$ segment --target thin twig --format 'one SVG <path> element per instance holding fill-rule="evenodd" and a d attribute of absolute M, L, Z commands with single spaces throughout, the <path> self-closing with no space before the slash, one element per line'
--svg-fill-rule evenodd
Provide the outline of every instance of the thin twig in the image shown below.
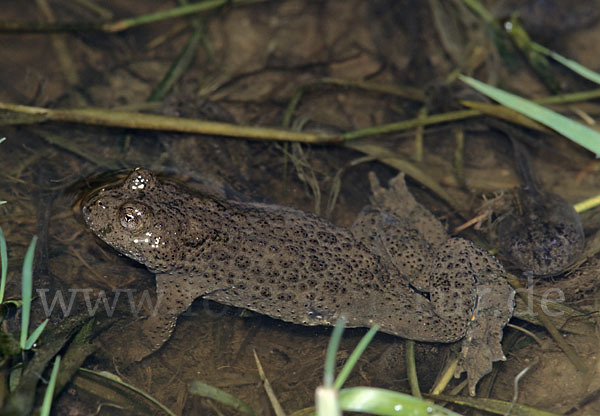
<path fill-rule="evenodd" d="M 278 400 L 264 372 L 261 364 L 255 349 L 253 349 L 253 353 L 259 374 L 260 377 L 263 382 L 263 386 L 268 396 L 274 411 L 277 416 L 285 416 L 286 414 Z"/>

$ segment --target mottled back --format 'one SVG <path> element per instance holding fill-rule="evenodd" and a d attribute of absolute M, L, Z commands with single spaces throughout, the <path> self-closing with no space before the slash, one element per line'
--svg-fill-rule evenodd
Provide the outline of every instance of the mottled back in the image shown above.
<path fill-rule="evenodd" d="M 475 316 L 489 319 L 476 308 L 478 281 L 492 280 L 492 276 L 479 278 L 473 265 L 490 256 L 463 239 L 449 239 L 440 223 L 409 194 L 402 176 L 392 181 L 390 191 L 383 189 L 372 175 L 373 204 L 360 215 L 351 231 L 334 225 L 325 219 L 290 208 L 274 205 L 224 200 L 219 194 L 195 192 L 176 182 L 160 178 L 145 169 L 137 169 L 121 184 L 99 190 L 85 202 L 83 212 L 86 223 L 104 241 L 125 255 L 145 265 L 156 274 L 159 307 L 141 324 L 142 339 L 148 338 L 147 350 L 133 357 L 138 359 L 158 348 L 169 338 L 178 316 L 199 296 L 237 307 L 245 308 L 283 320 L 303 325 L 332 325 L 342 313 L 350 326 L 380 326 L 384 332 L 420 341 L 449 342 L 459 340 L 467 334 Z M 498 333 L 513 311 L 505 305 L 502 319 L 494 324 Z M 485 340 L 495 348 L 500 339 Z M 492 304 L 505 303 L 509 294 L 503 300 L 491 300 Z M 478 379 L 481 375 L 472 369 L 472 374 Z"/>

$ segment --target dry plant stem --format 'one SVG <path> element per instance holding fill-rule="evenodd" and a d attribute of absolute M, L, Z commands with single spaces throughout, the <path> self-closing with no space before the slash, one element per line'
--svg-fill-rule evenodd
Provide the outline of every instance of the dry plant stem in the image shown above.
<path fill-rule="evenodd" d="M 424 118 L 418 118 L 357 130 L 343 134 L 342 137 L 345 140 L 351 140 L 375 135 L 392 133 L 410 129 L 420 126 L 443 123 L 465 119 L 487 114 L 528 127 L 544 131 L 551 131 L 532 120 L 500 105 L 495 105 L 465 101 L 461 104 L 476 108 L 471 109 L 432 115 Z M 547 97 L 531 101 L 540 104 L 563 104 L 593 99 L 600 97 L 600 89 L 582 92 Z"/>
<path fill-rule="evenodd" d="M 453 235 L 457 234 L 474 225 L 485 219 L 488 215 L 489 214 L 485 213 L 472 218 L 459 226 L 453 229 L 451 233 Z"/>
<path fill-rule="evenodd" d="M 481 113 L 477 110 L 462 110 L 458 111 L 450 112 L 423 117 L 382 125 L 357 130 L 346 133 L 342 135 L 343 140 L 348 141 L 371 136 L 385 134 L 402 131 L 414 128 L 419 126 L 423 126 L 442 123 L 470 118 L 481 115 Z"/>
<path fill-rule="evenodd" d="M 467 389 L 468 384 L 468 380 L 465 379 L 455 386 L 454 388 L 450 389 L 449 394 L 453 396 L 458 395 L 464 390 Z"/>
<path fill-rule="evenodd" d="M 540 306 L 536 302 L 532 302 L 531 305 L 538 319 L 546 329 L 558 345 L 576 368 L 584 374 L 588 374 L 589 369 L 573 349 L 565 340 L 560 333 L 545 314 Z M 529 302 L 528 296 L 524 287 L 520 283 L 516 277 L 506 273 L 506 278 L 520 296 L 526 303 Z"/>
<path fill-rule="evenodd" d="M 95 13 L 102 18 L 107 20 L 113 18 L 114 15 L 112 11 L 108 9 L 101 6 L 95 2 L 90 0 L 75 0 L 75 3 L 77 3 L 81 6 Z"/>
<path fill-rule="evenodd" d="M 340 136 L 317 133 L 304 133 L 272 128 L 242 126 L 223 123 L 197 120 L 191 119 L 131 112 L 125 112 L 103 109 L 50 109 L 26 106 L 0 102 L 0 110 L 5 110 L 34 115 L 44 115 L 46 121 L 55 121 L 68 122 L 124 128 L 169 131 L 226 136 L 248 139 L 301 142 L 314 144 L 337 143 L 341 142 Z"/>
<path fill-rule="evenodd" d="M 535 340 L 536 343 L 542 348 L 543 344 L 539 337 L 538 337 L 532 332 L 528 330 L 517 325 L 512 324 L 508 323 L 507 326 L 523 333 Z"/>
<path fill-rule="evenodd" d="M 26 121 L 27 124 L 49 120 L 138 129 L 144 129 L 218 135 L 250 139 L 301 142 L 315 144 L 331 144 L 370 136 L 386 134 L 402 131 L 420 126 L 448 122 L 478 116 L 482 114 L 479 110 L 464 110 L 440 114 L 352 131 L 339 136 L 330 134 L 318 133 L 303 133 L 271 128 L 241 126 L 215 122 L 194 120 L 182 118 L 100 109 L 48 109 L 0 102 L 0 110 L 6 110 L 35 117 L 44 117 Z M 582 94 L 575 95 L 563 95 L 560 100 L 564 103 L 582 99 Z M 600 98 L 600 90 L 595 90 L 594 94 L 585 94 L 588 99 L 594 95 Z"/>
<path fill-rule="evenodd" d="M 456 144 L 453 157 L 453 166 L 454 174 L 458 182 L 462 188 L 466 188 L 466 183 L 464 173 L 464 148 L 465 144 L 464 129 L 453 129 L 454 137 L 455 135 Z"/>
<path fill-rule="evenodd" d="M 546 105 L 566 104 L 576 102 L 581 102 L 596 99 L 600 97 L 600 89 L 591 90 L 566 94 L 559 94 L 541 98 L 533 101 L 539 104 Z"/>
<path fill-rule="evenodd" d="M 458 357 L 453 357 L 452 360 L 447 363 L 444 369 L 442 374 L 437 383 L 432 389 L 430 395 L 438 395 L 442 393 L 447 386 L 450 381 L 454 376 L 456 369 L 458 365 Z"/>
<path fill-rule="evenodd" d="M 424 102 L 426 97 L 423 90 L 412 87 L 394 84 L 360 80 L 352 80 L 329 77 L 326 77 L 300 86 L 296 89 L 285 110 L 282 124 L 285 128 L 291 125 L 291 119 L 304 93 L 312 89 L 321 87 L 326 85 L 330 85 L 348 88 L 354 88 L 396 96 L 420 102 Z"/>
<path fill-rule="evenodd" d="M 314 144 L 328 144 L 339 143 L 347 139 L 352 139 L 404 130 L 419 125 L 430 124 L 464 118 L 464 116 L 456 117 L 456 113 L 469 113 L 473 116 L 479 114 L 474 110 L 468 110 L 460 112 L 442 114 L 425 119 L 418 119 L 360 130 L 348 133 L 342 136 L 315 132 L 298 132 L 272 128 L 243 126 L 217 122 L 205 121 L 159 115 L 101 109 L 51 109 L 0 102 L 0 110 L 5 110 L 33 116 L 44 116 L 36 121 L 57 121 L 125 128 L 170 131 L 233 137 L 248 139 L 281 141 L 300 142 Z"/>
<path fill-rule="evenodd" d="M 166 43 L 170 40 L 177 38 L 181 34 L 187 32 L 189 29 L 189 24 L 186 22 L 173 23 L 167 31 L 163 31 L 158 34 L 148 42 L 146 44 L 146 48 L 149 50 L 153 50 Z"/>
<path fill-rule="evenodd" d="M 394 84 L 371 81 L 357 80 L 350 80 L 330 77 L 326 77 L 318 81 L 317 85 L 327 84 L 360 89 L 368 91 L 378 92 L 396 96 L 420 102 L 424 102 L 426 98 L 424 91 L 418 88 Z"/>
<path fill-rule="evenodd" d="M 501 105 L 469 101 L 461 101 L 461 104 L 472 109 L 477 110 L 482 114 L 490 116 L 526 127 L 534 130 L 546 132 L 552 132 L 552 130 L 533 120 L 509 108 L 501 106 Z"/>
<path fill-rule="evenodd" d="M 417 162 L 423 162 L 424 144 L 424 140 L 423 136 L 424 130 L 424 126 L 421 125 L 417 127 L 415 135 L 414 149 L 413 154 L 413 159 Z M 418 118 L 423 118 L 427 116 L 427 107 L 425 106 L 419 110 Z"/>
<path fill-rule="evenodd" d="M 251 4 L 264 2 L 268 0 L 209 0 L 195 3 L 145 15 L 124 19 L 114 22 L 102 23 L 48 24 L 36 22 L 31 23 L 27 22 L 0 22 L 0 32 L 21 33 L 47 33 L 70 32 L 100 31 L 107 32 L 118 32 L 142 25 L 207 11 L 215 9 L 228 4 L 237 5 Z"/>
<path fill-rule="evenodd" d="M 592 197 L 578 203 L 574 205 L 574 208 L 576 212 L 580 213 L 600 205 L 600 195 L 597 195 Z"/>
<path fill-rule="evenodd" d="M 569 105 L 567 108 L 581 118 L 582 121 L 588 126 L 594 126 L 597 124 L 592 116 L 590 115 L 582 109 L 575 105 Z"/>
<path fill-rule="evenodd" d="M 117 32 L 141 25 L 174 18 L 178 17 L 208 11 L 229 4 L 237 5 L 242 4 L 248 4 L 264 2 L 267 0 L 208 0 L 201 2 L 178 7 L 163 11 L 121 20 L 116 22 L 103 24 L 102 26 L 105 31 L 112 32 Z"/>
<path fill-rule="evenodd" d="M 255 349 L 253 349 L 253 353 L 256 363 L 258 372 L 260 377 L 263 382 L 263 386 L 268 396 L 274 411 L 277 416 L 285 416 L 286 414 L 279 402 L 272 388 L 268 379 L 267 379 Z"/>

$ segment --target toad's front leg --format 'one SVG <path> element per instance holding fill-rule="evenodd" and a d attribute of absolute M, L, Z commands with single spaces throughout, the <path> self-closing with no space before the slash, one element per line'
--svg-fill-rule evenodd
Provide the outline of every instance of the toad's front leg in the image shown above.
<path fill-rule="evenodd" d="M 170 337 L 174 329 L 178 317 L 189 308 L 195 299 L 206 293 L 198 284 L 197 280 L 191 277 L 163 274 L 158 274 L 156 278 L 157 290 L 157 298 L 149 316 L 142 320 L 135 322 L 137 335 L 131 338 L 123 352 L 118 355 L 123 364 L 129 364 L 135 361 L 140 361 L 161 348 Z"/>

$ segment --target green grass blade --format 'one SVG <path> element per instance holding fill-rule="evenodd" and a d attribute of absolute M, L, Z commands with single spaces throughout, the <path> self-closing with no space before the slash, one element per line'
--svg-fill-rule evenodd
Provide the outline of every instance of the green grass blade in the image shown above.
<path fill-rule="evenodd" d="M 341 389 L 341 388 L 347 379 L 355 365 L 379 329 L 379 326 L 375 325 L 365 334 L 359 343 L 345 363 L 344 366 L 337 377 L 334 384 L 334 389 Z"/>
<path fill-rule="evenodd" d="M 211 399 L 234 409 L 238 412 L 245 415 L 254 416 L 256 415 L 255 411 L 246 403 L 234 396 L 216 387 L 197 381 L 193 381 L 189 389 L 190 393 Z"/>
<path fill-rule="evenodd" d="M 0 281 L 0 304 L 3 304 L 6 283 L 7 275 L 7 247 L 5 237 L 2 229 L 0 226 L 0 266 L 1 270 Z"/>
<path fill-rule="evenodd" d="M 411 390 L 412 395 L 418 398 L 422 398 L 422 396 L 418 380 L 418 376 L 416 367 L 415 352 L 415 341 L 407 339 L 404 342 L 405 349 L 404 353 L 405 357 L 406 369 L 408 379 Z"/>
<path fill-rule="evenodd" d="M 533 49 L 550 57 L 569 69 L 576 73 L 582 77 L 587 79 L 597 84 L 600 84 L 600 74 L 585 67 L 577 62 L 564 57 L 561 55 L 537 43 L 533 42 L 532 41 L 531 45 Z"/>
<path fill-rule="evenodd" d="M 318 386 L 316 390 L 315 395 L 315 408 L 316 416 L 342 416 L 342 411 L 339 403 L 338 390 L 331 387 Z"/>
<path fill-rule="evenodd" d="M 526 99 L 496 88 L 464 75 L 458 77 L 464 82 L 481 93 L 497 101 L 501 104 L 518 112 L 549 127 L 595 154 L 598 158 L 600 155 L 600 133 L 584 125 Z"/>
<path fill-rule="evenodd" d="M 48 319 L 46 319 L 36 328 L 28 338 L 26 341 L 24 350 L 28 350 L 31 349 L 38 339 L 45 328 L 48 322 Z"/>
<path fill-rule="evenodd" d="M 342 315 L 337 321 L 329 342 L 326 357 L 324 369 L 324 387 L 329 388 L 333 386 L 335 371 L 335 360 L 337 352 L 339 348 L 340 341 L 343 333 L 345 324 L 345 320 Z"/>
<path fill-rule="evenodd" d="M 414 416 L 461 416 L 456 413 L 439 406 L 412 396 L 388 390 L 378 388 L 362 387 L 354 387 L 341 390 L 339 397 L 342 410 L 347 411 L 360 412 L 378 415 L 387 416 L 409 415 Z"/>
<path fill-rule="evenodd" d="M 30 315 L 32 290 L 33 268 L 33 262 L 37 240 L 37 236 L 34 236 L 26 253 L 22 273 L 22 313 L 21 324 L 20 345 L 22 349 L 25 349 L 27 338 Z"/>
<path fill-rule="evenodd" d="M 50 414 L 56 381 L 60 364 L 61 357 L 57 356 L 54 362 L 49 382 L 45 392 L 42 407 L 41 405 L 40 416 L 49 416 Z"/>

